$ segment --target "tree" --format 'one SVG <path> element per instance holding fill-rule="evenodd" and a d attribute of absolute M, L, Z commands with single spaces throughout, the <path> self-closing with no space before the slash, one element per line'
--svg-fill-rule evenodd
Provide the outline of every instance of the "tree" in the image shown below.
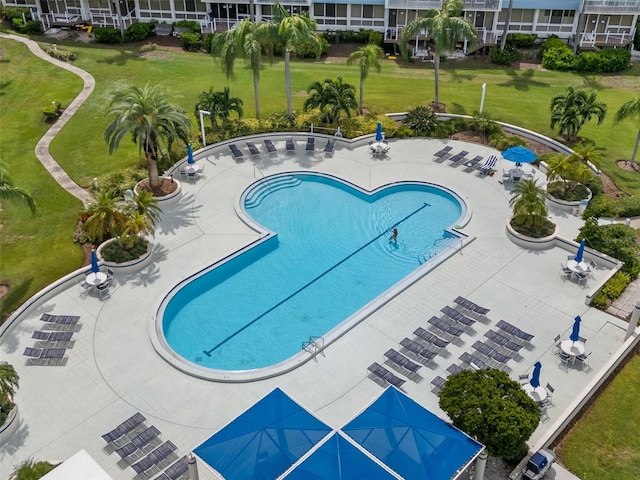
<path fill-rule="evenodd" d="M 585 90 L 575 90 L 572 86 L 568 86 L 565 94 L 554 96 L 551 101 L 551 128 L 559 127 L 559 134 L 565 134 L 568 141 L 575 140 L 582 126 L 596 116 L 599 124 L 605 119 L 607 107 L 604 103 L 596 101 L 596 92 L 587 93 Z"/>
<path fill-rule="evenodd" d="M 12 365 L 5 361 L 0 362 L 0 404 L 13 397 L 19 385 L 19 376 Z"/>
<path fill-rule="evenodd" d="M 321 51 L 321 45 L 316 33 L 316 25 L 315 21 L 305 15 L 291 14 L 286 10 L 276 1 L 273 8 L 274 14 L 274 18 L 278 24 L 278 36 L 284 50 L 285 66 L 285 85 L 287 97 L 287 113 L 290 118 L 292 117 L 291 80 L 290 67 L 290 58 L 291 52 L 295 50 L 296 45 L 300 45 L 304 43 L 310 43 L 317 58 L 319 58 Z"/>
<path fill-rule="evenodd" d="M 345 112 L 349 118 L 351 110 L 357 108 L 357 102 L 355 96 L 355 88 L 352 84 L 344 83 L 340 75 L 336 81 L 329 79 L 325 79 L 322 83 L 317 81 L 312 83 L 306 91 L 311 94 L 304 103 L 304 111 L 311 109 L 318 108 L 322 113 L 323 121 L 329 124 L 334 124 L 338 122 L 341 112 Z"/>
<path fill-rule="evenodd" d="M 32 459 L 28 459 L 16 466 L 14 470 L 11 478 L 15 480 L 38 480 L 55 468 L 55 466 L 43 461 L 36 462 Z"/>
<path fill-rule="evenodd" d="M 561 153 L 545 154 L 545 159 L 547 163 L 547 179 L 552 182 L 558 180 L 563 181 L 563 189 L 565 193 L 576 184 L 587 182 L 593 174 L 586 163 L 579 154 L 565 155 Z"/>
<path fill-rule="evenodd" d="M 196 115 L 199 110 L 205 110 L 210 112 L 209 116 L 211 123 L 214 128 L 218 127 L 217 118 L 221 120 L 223 125 L 228 124 L 230 116 L 234 111 L 241 119 L 243 115 L 243 102 L 241 98 L 237 97 L 231 97 L 229 87 L 225 87 L 222 91 L 214 91 L 211 86 L 209 91 L 204 91 L 200 93 L 198 102 L 195 107 Z"/>
<path fill-rule="evenodd" d="M 513 209 L 513 219 L 516 224 L 528 227 L 535 226 L 542 226 L 544 223 L 548 214 L 548 210 L 546 206 L 546 193 L 544 189 L 537 184 L 537 179 L 524 179 L 517 183 L 511 193 L 511 198 L 509 204 Z"/>
<path fill-rule="evenodd" d="M 447 413 L 453 424 L 485 445 L 490 454 L 510 461 L 519 460 L 527 451 L 526 442 L 537 427 L 540 419 L 540 411 L 538 406 L 525 392 L 518 383 L 510 379 L 506 373 L 492 368 L 474 371 L 465 371 L 450 375 L 440 393 L 439 405 Z"/>
<path fill-rule="evenodd" d="M 384 52 L 380 46 L 371 43 L 362 47 L 350 54 L 347 61 L 347 65 L 351 65 L 358 62 L 360 67 L 360 83 L 359 106 L 359 112 L 363 114 L 364 82 L 368 76 L 369 72 L 373 69 L 379 73 L 381 69 L 380 59 L 384 57 Z"/>
<path fill-rule="evenodd" d="M 638 126 L 638 130 L 633 152 L 631 158 L 631 166 L 633 167 L 640 142 L 640 97 L 638 97 L 633 100 L 631 100 L 622 105 L 620 109 L 616 112 L 614 120 L 614 125 L 629 118 L 636 119 Z"/>
<path fill-rule="evenodd" d="M 599 169 L 604 149 L 598 146 L 593 142 L 586 142 L 575 146 L 573 148 L 574 153 L 570 155 L 573 159 L 586 165 L 591 164 Z"/>
<path fill-rule="evenodd" d="M 123 213 L 118 207 L 116 199 L 109 192 L 102 192 L 97 195 L 96 200 L 89 205 L 85 213 L 88 217 L 84 222 L 83 227 L 89 239 L 98 242 L 102 242 L 105 236 L 116 236 L 119 230 L 119 226 L 124 222 Z"/>
<path fill-rule="evenodd" d="M 508 33 L 512 15 L 513 5 L 513 0 L 509 0 L 507 15 L 504 26 L 500 46 L 500 50 L 504 51 L 508 37 Z"/>
<path fill-rule="evenodd" d="M 242 56 L 249 65 L 252 71 L 255 105 L 256 118 L 260 119 L 259 96 L 259 77 L 263 64 L 262 51 L 266 50 L 272 56 L 274 37 L 277 33 L 273 24 L 262 22 L 256 23 L 249 19 L 244 19 L 233 29 L 216 36 L 216 49 L 220 54 L 220 64 L 223 72 L 229 80 L 235 78 L 234 68 L 237 57 Z"/>
<path fill-rule="evenodd" d="M 14 185 L 8 170 L 7 166 L 4 162 L 0 162 L 0 202 L 11 201 L 25 201 L 34 215 L 36 211 L 36 204 L 32 197 L 23 190 L 15 186 Z"/>
<path fill-rule="evenodd" d="M 158 86 L 151 86 L 147 83 L 142 89 L 132 86 L 122 91 L 114 93 L 107 112 L 107 116 L 112 115 L 113 119 L 104 131 L 104 138 L 108 145 L 110 155 L 117 150 L 121 141 L 126 135 L 131 134 L 134 142 L 138 147 L 138 152 L 145 155 L 149 177 L 149 182 L 152 189 L 157 188 L 160 184 L 157 163 L 161 147 L 168 149 L 173 141 L 181 139 L 187 144 L 191 126 L 189 118 L 183 110 L 169 103 L 167 96 L 159 90 Z"/>
<path fill-rule="evenodd" d="M 439 81 L 440 57 L 447 51 L 452 49 L 456 42 L 462 38 L 466 38 L 469 45 L 474 45 L 477 39 L 474 27 L 465 19 L 461 17 L 463 6 L 462 0 L 445 0 L 441 10 L 433 9 L 427 12 L 426 16 L 414 20 L 404 29 L 401 40 L 401 49 L 406 53 L 408 41 L 421 30 L 427 30 L 434 43 L 435 106 L 439 109 Z"/>

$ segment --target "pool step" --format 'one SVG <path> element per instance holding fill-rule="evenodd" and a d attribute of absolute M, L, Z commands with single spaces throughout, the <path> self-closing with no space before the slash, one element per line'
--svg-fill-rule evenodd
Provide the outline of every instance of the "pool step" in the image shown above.
<path fill-rule="evenodd" d="M 286 175 L 271 179 L 267 179 L 255 188 L 249 192 L 245 199 L 245 208 L 257 207 L 268 194 L 281 189 L 295 187 L 301 183 L 301 181 L 298 177 L 290 175 Z"/>

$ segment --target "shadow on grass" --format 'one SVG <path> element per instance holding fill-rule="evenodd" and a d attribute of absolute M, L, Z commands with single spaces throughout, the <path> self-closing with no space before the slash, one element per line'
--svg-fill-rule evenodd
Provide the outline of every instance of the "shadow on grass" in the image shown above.
<path fill-rule="evenodd" d="M 27 295 L 33 282 L 33 278 L 29 278 L 21 284 L 14 287 L 10 285 L 8 294 L 4 297 L 2 299 L 0 303 L 0 323 L 3 323 L 10 314 L 21 304 L 27 299 Z"/>
<path fill-rule="evenodd" d="M 534 80 L 535 71 L 532 69 L 527 69 L 519 75 L 516 70 L 509 69 L 504 72 L 510 77 L 509 81 L 497 84 L 499 86 L 512 87 L 519 91 L 529 91 L 531 87 L 548 87 L 549 83 Z"/>
<path fill-rule="evenodd" d="M 130 61 L 145 61 L 146 59 L 142 56 L 138 50 L 133 51 L 124 49 L 120 50 L 118 54 L 107 58 L 96 60 L 97 63 L 102 63 L 110 65 L 116 65 L 121 66 L 125 65 Z"/>
<path fill-rule="evenodd" d="M 448 113 L 464 115 L 468 114 L 464 106 L 460 104 L 456 103 L 451 103 L 449 104 L 450 108 Z"/>
<path fill-rule="evenodd" d="M 12 82 L 10 81 L 3 81 L 5 82 L 0 82 L 0 96 L 8 94 L 4 91 Z M 0 63 L 2 63 L 1 60 Z"/>
<path fill-rule="evenodd" d="M 589 76 L 586 75 L 582 76 L 583 83 L 585 87 L 596 90 L 602 90 L 607 89 L 612 87 L 607 86 L 602 83 L 602 82 L 597 80 L 595 76 Z"/>
<path fill-rule="evenodd" d="M 475 74 L 469 73 L 464 73 L 466 74 L 459 73 L 459 69 L 452 68 L 454 69 L 447 69 L 446 72 L 450 74 L 453 82 L 460 83 L 464 81 L 469 81 L 473 80 L 476 76 Z"/>

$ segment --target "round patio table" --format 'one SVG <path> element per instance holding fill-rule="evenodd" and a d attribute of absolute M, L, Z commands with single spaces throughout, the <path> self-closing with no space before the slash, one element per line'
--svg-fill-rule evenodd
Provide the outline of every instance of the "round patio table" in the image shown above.
<path fill-rule="evenodd" d="M 569 260 L 567 263 L 567 268 L 576 273 L 585 273 L 589 271 L 589 266 L 587 263 L 583 262 L 578 263 L 574 260 Z"/>
<path fill-rule="evenodd" d="M 541 402 L 545 400 L 548 394 L 544 387 L 540 386 L 534 388 L 530 383 L 523 385 L 524 390 L 530 398 L 531 398 L 536 402 Z"/>
<path fill-rule="evenodd" d="M 96 286 L 101 285 L 102 283 L 106 282 L 107 278 L 107 277 L 106 273 L 100 272 L 92 272 L 86 276 L 85 280 L 89 285 Z"/>
<path fill-rule="evenodd" d="M 570 340 L 565 340 L 561 342 L 560 347 L 563 352 L 574 357 L 581 355 L 585 353 L 585 346 L 583 342 L 577 341 L 575 342 L 569 339 Z"/>

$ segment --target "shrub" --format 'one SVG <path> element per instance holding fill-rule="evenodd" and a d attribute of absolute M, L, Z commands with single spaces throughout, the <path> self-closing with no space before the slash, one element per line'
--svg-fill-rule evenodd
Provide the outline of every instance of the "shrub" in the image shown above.
<path fill-rule="evenodd" d="M 174 23 L 174 27 L 183 28 L 188 28 L 192 34 L 193 33 L 200 34 L 201 32 L 200 24 L 196 21 L 190 20 L 181 20 Z"/>
<path fill-rule="evenodd" d="M 571 183 L 568 188 L 565 189 L 565 185 L 562 181 L 558 181 L 547 184 L 547 191 L 552 197 L 569 202 L 573 202 L 588 198 L 589 193 L 586 187 L 579 183 Z"/>
<path fill-rule="evenodd" d="M 575 59 L 574 65 L 576 70 L 581 72 L 602 73 L 602 62 L 600 56 L 598 52 L 581 52 Z"/>
<path fill-rule="evenodd" d="M 492 146 L 498 150 L 503 151 L 510 147 L 517 146 L 526 146 L 526 142 L 521 137 L 514 135 L 507 135 L 503 132 L 499 132 L 489 136 L 488 143 Z"/>
<path fill-rule="evenodd" d="M 592 175 L 587 182 L 584 182 L 584 185 L 591 191 L 593 196 L 596 196 L 602 194 L 604 190 L 603 183 L 601 177 L 596 175 Z"/>
<path fill-rule="evenodd" d="M 549 48 L 542 56 L 542 66 L 547 69 L 552 70 L 558 70 L 565 71 L 573 68 L 574 60 L 574 55 L 570 48 L 566 47 L 564 48 Z"/>
<path fill-rule="evenodd" d="M 315 58 L 316 56 L 313 46 L 311 42 L 304 42 L 298 45 L 297 44 L 295 51 L 297 56 L 301 58 Z M 319 37 L 320 45 L 320 55 L 325 54 L 328 50 L 329 44 L 327 40 L 323 37 Z"/>
<path fill-rule="evenodd" d="M 212 34 L 207 34 L 203 36 L 202 41 L 202 46 L 204 50 L 207 54 L 211 54 L 212 52 L 212 46 L 214 35 Z"/>
<path fill-rule="evenodd" d="M 600 218 L 602 217 L 617 218 L 619 212 L 617 202 L 608 196 L 600 194 L 594 196 L 585 210 L 583 217 L 584 219 L 592 217 Z"/>
<path fill-rule="evenodd" d="M 627 69 L 631 58 L 630 51 L 623 49 L 608 49 L 592 52 L 583 52 L 578 55 L 574 62 L 574 66 L 577 71 L 591 73 L 605 73 L 622 71 Z"/>
<path fill-rule="evenodd" d="M 28 20 L 25 24 L 23 33 L 30 35 L 39 35 L 43 33 L 43 29 L 42 24 L 40 21 L 32 20 Z"/>
<path fill-rule="evenodd" d="M 634 229 L 623 224 L 617 224 L 599 225 L 597 218 L 593 217 L 586 219 L 583 227 L 580 228 L 580 233 L 577 239 L 579 241 L 585 239 L 590 247 L 598 251 L 616 258 L 624 263 L 620 271 L 629 274 L 632 279 L 635 279 L 640 271 L 640 247 L 637 243 L 637 235 Z"/>
<path fill-rule="evenodd" d="M 508 34 L 507 39 L 507 44 L 513 45 L 514 47 L 521 48 L 527 48 L 533 46 L 537 38 L 537 34 L 528 34 L 517 33 L 513 34 Z"/>
<path fill-rule="evenodd" d="M 105 260 L 116 263 L 122 263 L 138 259 L 147 251 L 148 243 L 145 239 L 137 238 L 134 242 L 132 248 L 127 248 L 121 243 L 117 241 L 110 242 L 110 243 L 101 249 L 101 255 Z"/>
<path fill-rule="evenodd" d="M 566 42 L 560 39 L 556 35 L 552 35 L 544 41 L 541 45 L 541 54 L 545 54 L 549 49 L 553 48 L 560 49 L 569 48 Z"/>
<path fill-rule="evenodd" d="M 30 10 L 28 8 L 12 7 L 8 7 L 2 6 L 2 17 L 11 23 L 15 19 L 23 19 L 23 15 L 27 20 L 27 21 L 32 19 Z"/>
<path fill-rule="evenodd" d="M 618 298 L 626 288 L 630 284 L 631 280 L 630 276 L 626 273 L 619 271 L 604 285 L 601 291 L 608 299 L 614 300 Z"/>
<path fill-rule="evenodd" d="M 141 165 L 137 166 L 121 169 L 97 178 L 98 189 L 93 189 L 93 193 L 108 193 L 112 197 L 122 197 L 127 189 L 132 189 L 134 185 L 148 176 L 148 173 L 145 166 Z"/>
<path fill-rule="evenodd" d="M 520 55 L 515 46 L 511 44 L 507 44 L 502 51 L 499 46 L 491 47 L 490 52 L 490 58 L 493 63 L 500 65 L 510 65 L 518 60 L 519 60 Z"/>
<path fill-rule="evenodd" d="M 435 132 L 438 126 L 437 117 L 434 111 L 428 107 L 420 105 L 411 109 L 409 109 L 405 118 L 402 123 L 405 126 L 409 128 L 418 136 L 428 136 Z"/>
<path fill-rule="evenodd" d="M 58 101 L 53 101 L 46 104 L 42 109 L 43 113 L 47 119 L 54 119 L 58 117 L 60 113 L 61 107 L 61 103 Z"/>
<path fill-rule="evenodd" d="M 198 33 L 185 32 L 181 36 L 181 43 L 183 50 L 190 51 L 194 52 L 202 50 L 202 36 Z"/>
<path fill-rule="evenodd" d="M 110 27 L 96 27 L 93 31 L 96 43 L 115 44 L 122 43 L 122 38 L 120 33 L 117 29 Z"/>
<path fill-rule="evenodd" d="M 69 62 L 77 59 L 77 53 L 57 46 L 55 49 L 51 47 L 46 46 L 43 48 L 46 53 L 55 58 L 62 61 Z"/>
<path fill-rule="evenodd" d="M 608 306 L 609 301 L 606 295 L 600 290 L 592 299 L 591 305 L 596 308 L 603 310 Z"/>
<path fill-rule="evenodd" d="M 154 25 L 153 23 L 134 23 L 127 28 L 124 33 L 124 42 L 134 42 L 141 41 L 149 37 L 153 31 Z"/>
<path fill-rule="evenodd" d="M 620 199 L 617 206 L 618 210 L 618 217 L 629 217 L 640 216 L 640 197 L 636 196 L 628 196 Z"/>

